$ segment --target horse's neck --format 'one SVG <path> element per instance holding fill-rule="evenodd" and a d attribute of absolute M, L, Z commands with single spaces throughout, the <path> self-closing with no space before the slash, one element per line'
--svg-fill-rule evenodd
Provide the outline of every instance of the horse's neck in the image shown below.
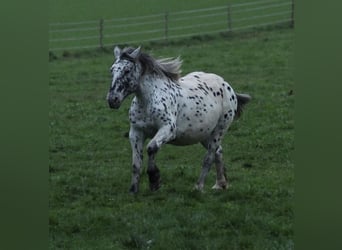
<path fill-rule="evenodd" d="M 153 76 L 153 75 L 142 76 L 139 84 L 139 88 L 136 94 L 137 98 L 142 102 L 147 103 L 151 102 L 155 98 L 159 91 L 160 90 L 166 87 L 165 82 L 167 81 L 165 78 Z"/>

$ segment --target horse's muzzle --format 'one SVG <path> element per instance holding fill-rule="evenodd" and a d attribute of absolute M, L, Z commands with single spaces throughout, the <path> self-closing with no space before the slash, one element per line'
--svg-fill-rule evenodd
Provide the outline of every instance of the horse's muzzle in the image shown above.
<path fill-rule="evenodd" d="M 107 100 L 110 108 L 114 109 L 118 109 L 120 107 L 121 103 L 121 102 L 118 97 L 111 97 L 113 98 L 108 98 Z"/>

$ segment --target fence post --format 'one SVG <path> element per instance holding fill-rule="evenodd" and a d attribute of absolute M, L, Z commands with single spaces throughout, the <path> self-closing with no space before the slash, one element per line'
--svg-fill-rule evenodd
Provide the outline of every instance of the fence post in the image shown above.
<path fill-rule="evenodd" d="M 99 44 L 101 49 L 105 48 L 103 46 L 103 27 L 104 21 L 102 17 L 99 22 Z"/>
<path fill-rule="evenodd" d="M 232 31 L 231 18 L 231 4 L 228 4 L 227 9 L 227 16 L 228 28 L 228 32 L 231 32 Z"/>
<path fill-rule="evenodd" d="M 292 0 L 291 9 L 291 27 L 294 28 L 294 7 L 295 9 L 294 4 L 294 0 Z"/>
<path fill-rule="evenodd" d="M 164 37 L 166 44 L 168 41 L 168 18 L 169 20 L 168 14 L 169 16 L 168 11 L 165 12 L 164 21 L 164 29 L 165 29 Z"/>

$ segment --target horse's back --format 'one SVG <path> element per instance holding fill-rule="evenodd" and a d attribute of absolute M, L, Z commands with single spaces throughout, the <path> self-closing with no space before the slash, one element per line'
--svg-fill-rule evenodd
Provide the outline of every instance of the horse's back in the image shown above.
<path fill-rule="evenodd" d="M 221 77 L 213 73 L 208 73 L 200 71 L 196 72 L 192 72 L 180 78 L 180 84 L 184 86 L 192 86 L 197 83 L 205 83 L 209 86 L 214 86 L 218 83 L 220 82 L 224 82 L 224 79 Z"/>
<path fill-rule="evenodd" d="M 198 72 L 193 72 L 186 75 L 180 79 L 180 85 L 184 88 L 188 90 L 192 94 L 197 92 L 203 94 L 208 103 L 214 102 L 217 107 L 220 103 L 223 109 L 228 109 L 233 108 L 235 111 L 237 107 L 237 98 L 235 93 L 232 87 L 220 76 L 212 73 Z"/>

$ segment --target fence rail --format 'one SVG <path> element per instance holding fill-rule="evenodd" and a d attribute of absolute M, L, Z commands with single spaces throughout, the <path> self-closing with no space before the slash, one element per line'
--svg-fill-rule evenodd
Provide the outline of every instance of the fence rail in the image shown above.
<path fill-rule="evenodd" d="M 122 18 L 93 20 L 80 22 L 56 23 L 50 23 L 49 40 L 50 51 L 105 47 L 115 44 L 121 44 L 138 43 L 152 41 L 168 41 L 172 39 L 223 32 L 233 32 L 253 28 L 279 24 L 287 23 L 293 26 L 294 22 L 294 0 L 266 0 L 235 4 L 231 4 L 201 9 L 197 9 L 174 12 L 167 12 L 159 14 Z"/>

